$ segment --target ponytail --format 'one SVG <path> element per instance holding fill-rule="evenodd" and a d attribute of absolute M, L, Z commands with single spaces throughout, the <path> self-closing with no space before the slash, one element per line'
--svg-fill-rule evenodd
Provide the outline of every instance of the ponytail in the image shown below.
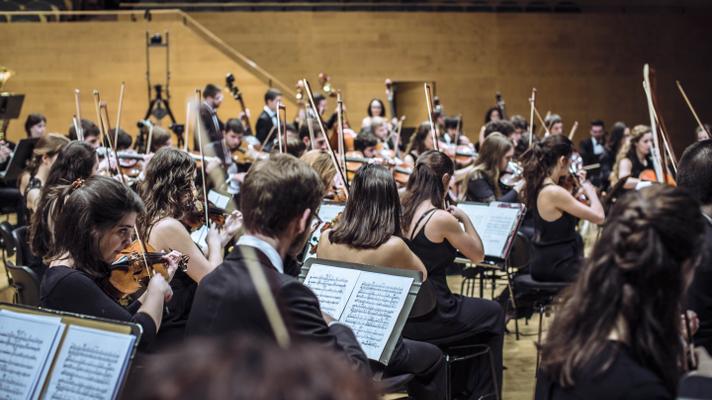
<path fill-rule="evenodd" d="M 429 150 L 418 157 L 415 168 L 408 181 L 405 194 L 402 197 L 401 201 L 403 209 L 402 225 L 406 231 L 409 229 L 414 215 L 417 208 L 423 201 L 428 200 L 437 208 L 444 209 L 445 205 L 446 186 L 444 186 L 442 180 L 444 175 L 449 174 L 452 176 L 454 172 L 454 165 L 451 159 L 443 153 L 433 150 Z"/>

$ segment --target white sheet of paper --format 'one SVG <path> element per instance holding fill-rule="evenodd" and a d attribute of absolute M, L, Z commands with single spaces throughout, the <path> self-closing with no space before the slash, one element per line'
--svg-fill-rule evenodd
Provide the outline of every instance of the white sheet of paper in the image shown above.
<path fill-rule="evenodd" d="M 207 244 L 206 240 L 208 229 L 206 225 L 202 225 L 199 229 L 197 229 L 190 234 L 192 241 L 197 244 L 203 252 L 207 254 Z"/>
<path fill-rule="evenodd" d="M 484 246 L 485 255 L 493 257 L 502 257 L 508 239 L 516 222 L 519 211 L 517 208 L 495 207 L 484 205 L 462 204 L 458 206 L 467 214 L 481 238 Z"/>
<path fill-rule="evenodd" d="M 227 196 L 217 192 L 213 190 L 210 190 L 208 194 L 208 200 L 214 204 L 216 206 L 223 209 L 227 208 L 230 198 Z"/>
<path fill-rule="evenodd" d="M 135 338 L 131 335 L 104 331 L 75 325 L 68 328 L 46 394 L 46 399 L 73 399 L 77 400 L 92 399 L 114 399 L 117 395 L 120 382 L 126 372 L 128 361 Z"/>
<path fill-rule="evenodd" d="M 39 399 L 42 383 L 45 379 L 61 338 L 65 326 L 58 317 L 43 317 L 4 310 L 0 314 L 0 370 L 0 398 L 17 399 Z"/>
<path fill-rule="evenodd" d="M 337 320 L 339 320 L 356 284 L 361 271 L 353 269 L 341 268 L 318 264 L 313 263 L 303 283 L 314 292 L 319 300 L 321 310 Z"/>
<path fill-rule="evenodd" d="M 379 360 L 384 350 L 413 282 L 413 278 L 361 271 L 360 275 L 353 292 L 339 321 L 351 327 L 366 355 L 373 360 Z"/>
<path fill-rule="evenodd" d="M 344 204 L 322 204 L 319 210 L 318 214 L 322 222 L 309 239 L 308 244 L 308 248 L 303 261 L 306 261 L 307 259 L 316 257 L 316 250 L 322 233 L 324 229 L 324 225 L 333 221 L 344 208 Z"/>

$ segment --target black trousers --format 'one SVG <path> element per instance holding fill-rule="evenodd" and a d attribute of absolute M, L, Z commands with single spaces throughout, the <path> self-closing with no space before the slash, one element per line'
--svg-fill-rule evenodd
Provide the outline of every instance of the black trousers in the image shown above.
<path fill-rule="evenodd" d="M 386 376 L 392 376 L 407 373 L 413 373 L 415 377 L 408 386 L 409 398 L 418 399 L 444 399 L 446 386 L 445 379 L 444 357 L 441 351 L 437 346 L 424 342 L 411 340 L 403 338 L 397 345 L 390 362 L 384 371 Z"/>

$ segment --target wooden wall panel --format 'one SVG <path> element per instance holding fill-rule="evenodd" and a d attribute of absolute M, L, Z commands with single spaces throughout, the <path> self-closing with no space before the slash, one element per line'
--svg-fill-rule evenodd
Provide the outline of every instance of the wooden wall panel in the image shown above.
<path fill-rule="evenodd" d="M 350 13 L 268 12 L 236 13 L 199 13 L 191 14 L 233 47 L 248 55 L 284 82 L 292 83 L 305 76 L 315 81 L 319 71 L 331 74 L 335 87 L 342 88 L 351 120 L 361 120 L 369 99 L 375 96 L 385 99 L 383 84 L 385 78 L 408 81 L 434 80 L 447 114 L 463 113 L 467 133 L 471 136 L 482 126 L 484 110 L 494 103 L 494 94 L 498 89 L 504 95 L 509 113 L 528 115 L 528 98 L 532 85 L 538 88 L 538 106 L 543 114 L 548 110 L 563 114 L 567 130 L 575 119 L 580 122 L 577 141 L 587 133 L 589 120 L 603 118 L 609 126 L 616 120 L 623 120 L 630 124 L 645 123 L 648 119 L 641 83 L 643 63 L 649 62 L 657 68 L 662 113 L 669 127 L 678 153 L 692 140 L 695 124 L 675 88 L 674 79 L 681 79 L 704 120 L 712 121 L 712 97 L 708 66 L 712 57 L 712 45 L 705 32 L 709 15 L 576 14 L 378 13 L 354 12 Z"/>
<path fill-rule="evenodd" d="M 22 23 L 12 24 L 0 24 L 0 37 L 4 38 L 0 50 L 0 63 L 17 73 L 8 82 L 3 90 L 26 94 L 21 119 L 10 123 L 9 139 L 16 140 L 24 135 L 23 124 L 28 113 L 41 112 L 47 116 L 49 131 L 66 133 L 71 123 L 71 117 L 74 112 L 73 89 L 80 88 L 82 117 L 96 120 L 93 101 L 91 95 L 93 89 L 99 89 L 103 99 L 108 102 L 112 126 L 115 122 L 120 82 L 126 81 L 126 93 L 122 118 L 122 127 L 132 134 L 136 133 L 136 122 L 143 118 L 148 106 L 145 72 L 145 31 L 155 33 L 169 31 L 171 43 L 171 106 L 179 124 L 185 121 L 187 99 L 199 88 L 210 82 L 223 86 L 226 72 L 234 73 L 255 121 L 263 106 L 262 97 L 268 86 L 213 47 L 180 22 L 162 19 L 151 22 L 138 21 L 47 24 Z M 152 50 L 152 80 L 154 84 L 164 81 L 165 62 L 162 50 Z M 238 114 L 239 107 L 226 90 L 224 103 L 218 111 L 223 120 Z M 163 126 L 170 124 L 165 117 Z"/>

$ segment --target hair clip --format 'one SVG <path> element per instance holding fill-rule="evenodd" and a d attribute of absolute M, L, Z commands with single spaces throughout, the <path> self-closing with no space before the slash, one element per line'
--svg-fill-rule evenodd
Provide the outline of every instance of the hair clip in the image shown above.
<path fill-rule="evenodd" d="M 72 182 L 71 186 L 72 192 L 78 189 L 84 185 L 85 181 L 85 180 L 81 178 L 77 178 L 76 180 Z"/>

